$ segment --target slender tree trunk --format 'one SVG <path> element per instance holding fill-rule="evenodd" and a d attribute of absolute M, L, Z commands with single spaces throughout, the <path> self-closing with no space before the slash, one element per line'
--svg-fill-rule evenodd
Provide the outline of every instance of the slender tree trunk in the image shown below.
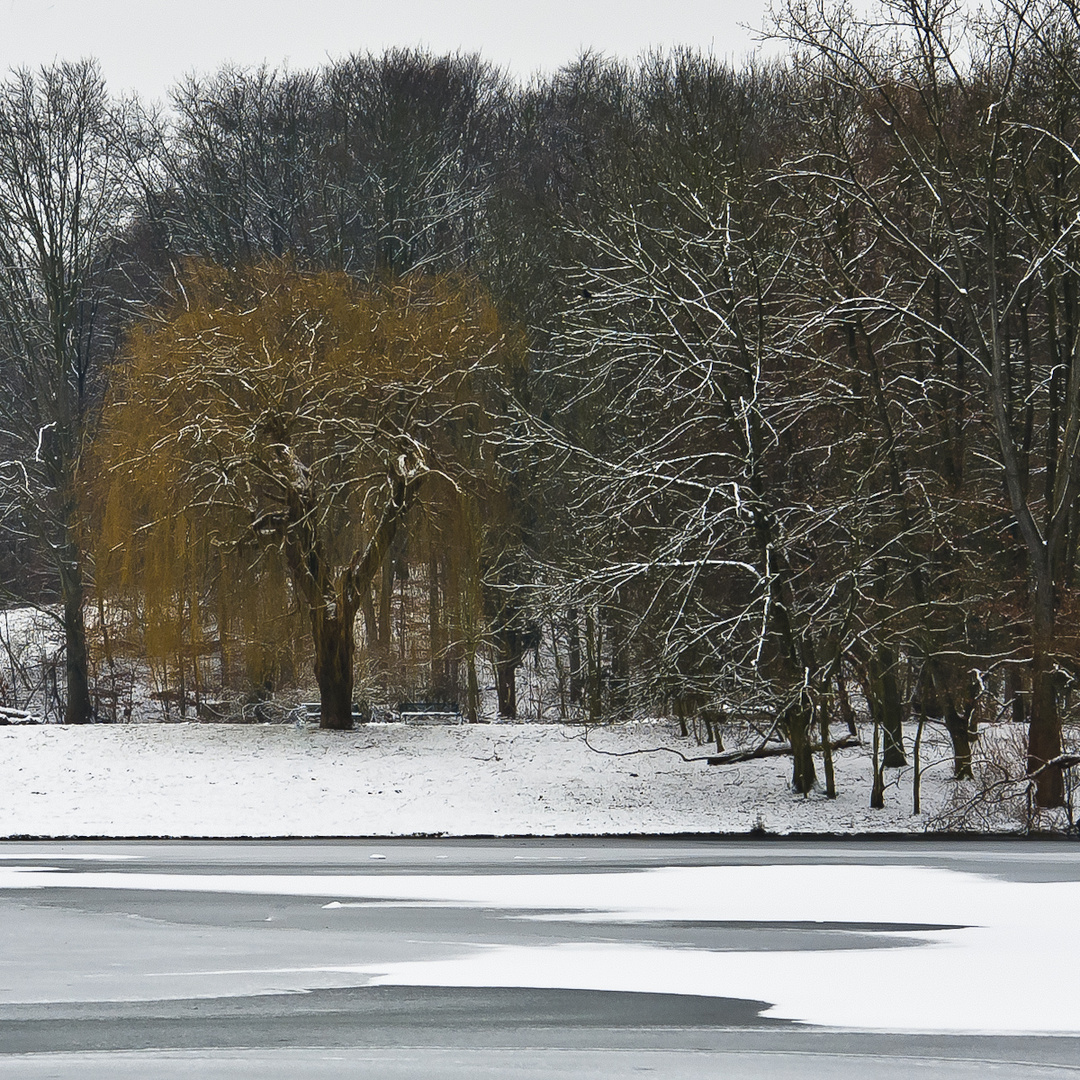
<path fill-rule="evenodd" d="M 876 713 L 873 722 L 873 736 L 872 759 L 873 779 L 869 806 L 873 809 L 884 809 L 884 769 L 881 757 L 881 723 Z"/>
<path fill-rule="evenodd" d="M 927 717 L 926 713 L 925 700 L 921 699 L 920 712 L 913 750 L 913 784 L 912 788 L 913 808 L 913 815 L 921 815 L 921 779 L 922 775 L 921 752 L 921 744 Z"/>
<path fill-rule="evenodd" d="M 516 689 L 516 670 L 521 660 L 518 632 L 510 628 L 503 627 L 495 632 L 495 668 L 499 715 L 507 719 L 517 719 Z"/>
<path fill-rule="evenodd" d="M 820 738 L 823 755 L 823 763 L 826 785 L 826 798 L 833 799 L 837 797 L 833 752 L 832 745 L 830 741 L 830 716 L 828 708 L 823 702 L 819 707 L 819 722 Z"/>
<path fill-rule="evenodd" d="M 585 614 L 585 631 L 587 682 L 587 718 L 590 723 L 599 724 L 602 719 L 602 689 L 603 685 L 601 624 L 595 617 L 592 610 L 587 608 Z"/>
<path fill-rule="evenodd" d="M 439 566 L 437 556 L 433 549 L 429 557 L 428 574 L 428 613 L 429 617 L 430 687 L 433 696 L 437 701 L 447 697 L 447 661 L 443 630 L 440 597 Z"/>
<path fill-rule="evenodd" d="M 582 696 L 582 662 L 580 632 L 578 622 L 578 610 L 572 606 L 567 613 L 570 688 L 570 704 L 579 704 Z"/>
<path fill-rule="evenodd" d="M 467 694 L 467 718 L 470 723 L 479 723 L 480 693 L 476 659 L 476 649 L 471 645 L 467 645 L 466 650 Z"/>
<path fill-rule="evenodd" d="M 1033 654 L 1031 668 L 1031 696 L 1027 766 L 1028 774 L 1035 776 L 1035 805 L 1041 809 L 1065 806 L 1064 777 L 1061 767 L 1046 765 L 1062 754 L 1060 718 L 1058 712 L 1051 647 L 1054 625 L 1054 613 L 1048 587 L 1037 595 L 1033 637 Z"/>
<path fill-rule="evenodd" d="M 64 719 L 65 724 L 83 724 L 92 722 L 94 713 L 89 687 L 87 635 L 85 625 L 82 574 L 72 551 L 61 570 L 61 582 L 65 644 L 66 692 Z"/>
<path fill-rule="evenodd" d="M 793 758 L 792 790 L 799 794 L 808 794 L 813 788 L 816 778 L 810 735 L 810 730 L 813 714 L 813 710 L 808 700 L 802 699 L 796 704 L 789 706 L 785 713 L 782 726 L 791 746 Z"/>
<path fill-rule="evenodd" d="M 898 768 L 907 764 L 903 743 L 903 710 L 896 673 L 897 661 L 893 649 L 881 646 L 871 658 L 871 677 L 870 684 L 875 700 L 872 704 L 880 720 L 883 740 L 882 768 Z"/>
<path fill-rule="evenodd" d="M 552 653 L 556 670 L 556 684 L 559 701 L 560 719 L 566 721 L 568 716 L 567 705 L 567 691 L 566 672 L 560 648 L 557 622 L 554 618 L 551 623 L 552 645 Z"/>

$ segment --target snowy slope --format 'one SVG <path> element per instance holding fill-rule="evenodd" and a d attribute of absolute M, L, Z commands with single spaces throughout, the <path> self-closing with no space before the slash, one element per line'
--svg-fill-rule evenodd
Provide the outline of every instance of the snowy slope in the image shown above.
<path fill-rule="evenodd" d="M 669 725 L 656 723 L 592 730 L 587 747 L 579 727 L 548 724 L 433 726 L 374 724 L 348 732 L 325 732 L 312 725 L 151 724 L 77 727 L 53 725 L 0 727 L 0 836 L 315 836 L 476 835 L 725 832 L 825 832 L 922 831 L 954 792 L 943 746 L 929 748 L 926 760 L 940 760 L 923 779 L 923 815 L 911 814 L 911 769 L 892 773 L 884 811 L 868 809 L 871 771 L 867 749 L 855 748 L 837 753 L 838 799 L 830 801 L 818 792 L 804 799 L 788 792 L 789 759 L 777 758 L 715 768 L 665 752 L 613 757 L 595 751 L 622 752 L 665 745 L 693 758 L 708 751 L 676 736 Z"/>

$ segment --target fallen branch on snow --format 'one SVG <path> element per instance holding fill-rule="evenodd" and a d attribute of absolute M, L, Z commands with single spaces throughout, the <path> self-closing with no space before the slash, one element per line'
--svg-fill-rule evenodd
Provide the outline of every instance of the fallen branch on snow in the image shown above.
<path fill-rule="evenodd" d="M 41 722 L 39 718 L 28 712 L 21 710 L 4 707 L 0 707 L 0 725 L 19 724 L 36 724 Z"/>
<path fill-rule="evenodd" d="M 788 755 L 792 753 L 790 745 L 769 745 L 763 744 L 751 750 L 734 751 L 719 755 L 689 756 L 672 747 L 662 746 L 624 751 L 614 751 L 602 750 L 593 746 L 589 741 L 589 732 L 587 728 L 581 736 L 587 748 L 593 752 L 605 756 L 624 757 L 665 752 L 676 755 L 683 761 L 689 763 L 703 761 L 710 765 L 724 765 L 762 758 Z M 861 740 L 856 736 L 849 735 L 829 744 L 832 750 L 842 749 L 861 745 Z M 822 748 L 820 744 L 811 746 L 811 752 L 821 752 Z"/>
<path fill-rule="evenodd" d="M 709 765 L 724 765 L 762 758 L 790 755 L 793 751 L 789 744 L 775 746 L 760 746 L 752 750 L 740 751 L 733 751 L 719 755 L 714 755 L 705 759 Z M 843 749 L 862 744 L 857 736 L 848 735 L 836 741 L 829 744 L 831 750 Z M 810 747 L 811 752 L 815 753 L 823 751 L 821 744 L 815 744 Z"/>

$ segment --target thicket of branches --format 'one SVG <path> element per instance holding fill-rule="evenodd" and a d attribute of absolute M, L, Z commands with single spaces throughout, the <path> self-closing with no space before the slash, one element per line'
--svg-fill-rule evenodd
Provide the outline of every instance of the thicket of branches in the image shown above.
<path fill-rule="evenodd" d="M 979 719 L 1005 715 L 1028 724 L 1028 768 L 1041 807 L 1063 803 L 1062 730 L 1080 657 L 1075 631 L 1080 474 L 1080 13 L 1070 0 L 997 0 L 976 16 L 948 4 L 890 0 L 866 19 L 835 3 L 792 0 L 774 15 L 786 59 L 733 67 L 688 51 L 623 63 L 587 54 L 549 79 L 519 87 L 477 58 L 398 51 L 353 57 L 314 72 L 228 70 L 182 83 L 160 117 L 107 103 L 92 65 L 12 75 L 0 99 L 0 247 L 6 270 L 0 301 L 5 422 L 0 427 L 5 587 L 11 595 L 61 596 L 73 654 L 88 581 L 112 666 L 119 638 L 150 651 L 184 695 L 297 680 L 328 616 L 360 626 L 358 653 L 339 656 L 366 694 L 479 701 L 477 657 L 491 657 L 501 713 L 515 714 L 515 670 L 541 639 L 555 655 L 562 711 L 595 721 L 649 711 L 706 719 L 743 718 L 792 747 L 796 790 L 814 785 L 816 744 L 832 791 L 829 727 L 865 702 L 883 739 L 878 771 L 904 761 L 904 720 L 936 718 L 949 730 L 957 777 L 969 776 Z M 430 312 L 390 346 L 351 339 L 389 296 L 424 296 Z M 357 354 L 331 392 L 315 369 L 323 335 Z M 153 458 L 154 497 L 117 501 Z M 69 668 L 69 720 L 93 716 L 91 689 L 73 706 L 78 673 Z M 288 315 L 264 307 L 276 287 L 294 291 Z M 324 722 L 346 724 L 348 697 L 329 709 L 324 685 Z"/>

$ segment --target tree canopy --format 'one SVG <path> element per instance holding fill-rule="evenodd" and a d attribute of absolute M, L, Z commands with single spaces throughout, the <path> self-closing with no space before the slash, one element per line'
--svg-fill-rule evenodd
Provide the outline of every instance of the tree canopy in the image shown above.
<path fill-rule="evenodd" d="M 174 620 L 188 581 L 204 582 L 209 567 L 220 567 L 219 591 L 252 584 L 267 559 L 281 560 L 290 588 L 281 603 L 300 603 L 310 616 L 325 727 L 351 725 L 354 620 L 423 486 L 469 487 L 480 482 L 470 471 L 469 441 L 483 439 L 489 426 L 484 391 L 521 346 L 517 335 L 507 332 L 483 291 L 466 279 L 419 277 L 364 285 L 340 272 L 303 272 L 288 262 L 272 261 L 233 272 L 207 263 L 190 264 L 178 281 L 178 297 L 131 331 L 121 375 L 114 382 L 96 443 L 101 481 L 100 581 L 140 582 L 151 622 Z"/>

